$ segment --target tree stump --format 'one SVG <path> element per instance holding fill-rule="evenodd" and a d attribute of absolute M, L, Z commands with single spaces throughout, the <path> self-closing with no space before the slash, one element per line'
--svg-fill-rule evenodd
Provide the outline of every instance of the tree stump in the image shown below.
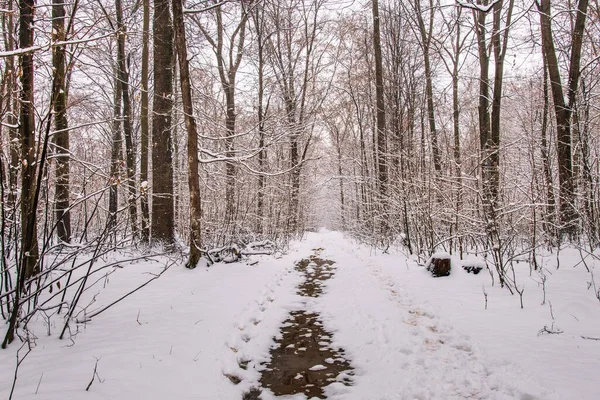
<path fill-rule="evenodd" d="M 451 267 L 451 260 L 449 256 L 444 254 L 434 254 L 430 259 L 426 267 L 428 271 L 432 273 L 433 277 L 441 277 L 450 275 Z"/>

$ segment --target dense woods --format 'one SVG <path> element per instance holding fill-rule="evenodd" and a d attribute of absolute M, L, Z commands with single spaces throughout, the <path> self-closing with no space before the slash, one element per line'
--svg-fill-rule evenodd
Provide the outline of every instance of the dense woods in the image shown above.
<path fill-rule="evenodd" d="M 395 245 L 424 259 L 439 250 L 461 255 L 467 251 L 483 253 L 509 291 L 517 290 L 507 269 L 513 259 L 526 253 L 535 264 L 536 249 L 570 243 L 589 251 L 600 245 L 600 137 L 598 120 L 600 7 L 595 1 L 431 0 L 239 0 L 71 0 L 1 0 L 0 63 L 1 315 L 10 325 L 2 347 L 13 341 L 15 328 L 44 305 L 37 300 L 40 292 L 54 286 L 51 271 L 89 268 L 75 262 L 78 253 L 98 257 L 116 249 L 180 254 L 181 264 L 193 269 L 207 250 L 268 239 L 281 244 L 323 226 L 345 232 L 383 250 Z M 87 278 L 54 288 L 63 300 L 60 307 L 71 318 Z"/>

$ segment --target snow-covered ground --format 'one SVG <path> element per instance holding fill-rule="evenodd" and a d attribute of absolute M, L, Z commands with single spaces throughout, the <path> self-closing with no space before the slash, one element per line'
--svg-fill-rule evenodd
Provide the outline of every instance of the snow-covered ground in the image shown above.
<path fill-rule="evenodd" d="M 343 237 L 340 232 L 311 233 L 282 258 L 254 257 L 259 263 L 252 266 L 243 263 L 220 265 L 190 271 L 176 264 L 158 279 L 79 328 L 79 333 L 71 340 L 58 340 L 60 319 L 53 318 L 49 337 L 42 317 L 31 325 L 36 335 L 36 346 L 20 366 L 13 399 L 238 399 L 260 379 L 260 363 L 268 360 L 273 338 L 291 310 L 305 309 L 319 313 L 326 329 L 333 333 L 333 344 L 342 347 L 355 370 L 352 387 L 334 383 L 326 391 L 331 399 L 597 399 L 600 395 L 600 342 L 589 338 L 600 338 L 600 303 L 588 287 L 590 276 L 583 265 L 573 267 L 580 255 L 563 250 L 560 269 L 555 269 L 555 256 L 547 258 L 546 304 L 537 273 L 530 277 L 528 264 L 516 265 L 518 287 L 524 287 L 524 309 L 520 308 L 519 296 L 491 284 L 489 273 L 467 274 L 454 264 L 451 277 L 434 278 L 422 267 L 400 253 L 380 255 Z M 159 263 L 133 263 L 116 270 L 103 287 L 85 294 L 96 297 L 93 309 L 112 302 L 163 268 Z M 301 298 L 294 289 L 303 278 L 294 268 L 295 262 L 314 253 L 314 248 L 322 248 L 321 257 L 336 261 L 336 274 L 325 283 L 325 293 L 317 298 Z M 0 398 L 8 398 L 13 380 L 18 343 L 13 343 L 8 350 L 0 351 Z M 97 375 L 89 391 L 85 392 L 97 363 Z M 561 334 L 538 334 L 545 327 Z M 265 390 L 262 399 L 274 398 Z M 489 299 L 485 310 L 484 289 Z"/>

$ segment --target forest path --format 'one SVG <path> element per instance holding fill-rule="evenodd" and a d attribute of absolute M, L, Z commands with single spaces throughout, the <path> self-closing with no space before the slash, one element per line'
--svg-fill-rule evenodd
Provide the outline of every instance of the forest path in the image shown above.
<path fill-rule="evenodd" d="M 486 276 L 453 276 L 435 279 L 401 254 L 384 256 L 351 241 L 339 232 L 308 233 L 303 241 L 294 243 L 287 254 L 252 257 L 257 263 L 220 264 L 191 270 L 173 267 L 144 288 L 87 323 L 74 326 L 70 339 L 57 340 L 62 316 L 55 316 L 50 325 L 42 317 L 31 322 L 29 327 L 35 335 L 35 348 L 19 368 L 14 400 L 47 400 L 162 399 L 195 400 L 273 399 L 302 400 L 308 396 L 338 400 L 453 399 L 557 399 L 529 377 L 539 369 L 525 371 L 513 362 L 491 359 L 474 344 L 491 340 L 487 336 L 471 338 L 461 322 L 450 322 L 435 304 L 416 301 L 430 297 L 414 291 L 416 287 L 439 291 L 437 299 L 447 299 L 453 308 L 480 299 L 480 283 Z M 90 310 L 105 307 L 164 269 L 163 262 L 143 261 L 122 264 L 97 286 L 85 293 L 81 304 L 89 304 Z M 19 347 L 0 352 L 0 398 L 9 398 Z M 493 338 L 502 345 L 504 338 L 514 333 L 512 307 L 504 323 Z M 493 319 L 497 314 L 476 314 L 471 306 L 469 320 Z M 595 346 L 588 348 L 590 371 L 596 371 L 594 357 Z M 476 291 L 464 294 L 459 283 L 464 280 Z M 108 263 L 124 258 L 120 253 L 97 262 Z M 86 389 L 97 366 L 98 378 L 87 392 Z M 576 345 L 596 346 L 596 342 L 577 340 Z M 537 357 L 544 350 L 528 352 L 527 357 Z M 282 361 L 278 371 L 270 365 Z M 534 342 L 542 343 L 533 329 Z M 519 348 L 512 345 L 510 356 Z M 297 361 L 297 355 L 304 355 L 302 362 Z M 493 305 L 498 309 L 498 294 Z"/>
<path fill-rule="evenodd" d="M 315 250 L 314 254 L 299 261 L 295 272 L 305 279 L 295 295 L 300 297 L 276 335 L 268 357 L 252 365 L 263 374 L 244 398 L 274 399 L 281 395 L 300 394 L 292 398 L 366 399 L 549 399 L 555 397 L 536 386 L 512 383 L 517 379 L 510 370 L 510 365 L 490 367 L 478 350 L 473 346 L 469 337 L 445 323 L 433 313 L 415 304 L 407 287 L 391 277 L 369 257 L 356 251 L 353 245 L 339 233 L 328 232 L 308 236 L 307 241 Z M 311 347 L 305 336 L 315 334 L 326 339 L 323 348 Z M 305 289 L 312 286 L 313 297 Z"/>

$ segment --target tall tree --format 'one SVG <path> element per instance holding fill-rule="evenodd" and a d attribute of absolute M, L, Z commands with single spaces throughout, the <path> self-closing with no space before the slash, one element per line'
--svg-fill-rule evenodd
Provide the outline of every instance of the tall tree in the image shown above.
<path fill-rule="evenodd" d="M 223 19 L 223 5 L 219 5 L 220 0 L 213 0 L 216 26 L 216 37 L 210 34 L 198 18 L 194 19 L 211 46 L 216 58 L 220 82 L 225 95 L 226 107 L 225 125 L 226 131 L 225 142 L 226 150 L 225 155 L 228 159 L 225 164 L 226 168 L 226 217 L 230 222 L 235 215 L 236 166 L 232 159 L 235 155 L 235 150 L 236 106 L 236 77 L 244 52 L 244 45 L 246 34 L 246 27 L 249 15 L 244 2 L 240 2 L 240 17 L 228 38 Z"/>
<path fill-rule="evenodd" d="M 109 204 L 107 224 L 107 228 L 112 234 L 115 244 L 117 240 L 116 234 L 118 203 L 118 187 L 120 183 L 120 171 L 122 143 L 121 130 L 121 102 L 122 100 L 120 79 L 118 78 L 117 67 L 115 66 L 113 97 L 113 108 L 112 137 L 109 182 Z"/>
<path fill-rule="evenodd" d="M 8 190 L 6 206 L 6 210 L 13 216 L 16 212 L 16 199 L 20 152 L 21 154 L 18 129 L 18 118 L 19 110 L 18 97 L 14 88 L 17 88 L 17 70 L 15 67 L 15 57 L 6 57 L 4 75 L 3 73 L 4 91 L 2 94 L 3 99 L 6 103 L 6 109 L 7 121 L 9 124 L 8 131 L 10 142 L 9 146 L 10 158 L 10 164 L 8 168 Z M 2 29 L 4 33 L 3 38 L 6 50 L 14 50 L 16 45 L 14 32 L 15 26 L 14 22 L 13 1 L 9 1 L 7 5 L 8 13 L 2 13 Z M 11 229 L 17 229 L 14 223 L 10 225 Z"/>
<path fill-rule="evenodd" d="M 478 109 L 479 123 L 480 158 L 483 193 L 482 197 L 488 246 L 492 251 L 495 266 L 498 272 L 501 285 L 504 285 L 504 269 L 502 245 L 498 228 L 497 211 L 500 189 L 500 118 L 504 73 L 504 62 L 508 41 L 508 36 L 512 22 L 512 14 L 514 6 L 514 0 L 508 0 L 508 6 L 504 6 L 504 0 L 498 0 L 491 2 L 487 0 L 477 0 L 477 6 L 473 5 L 473 15 L 478 46 L 480 71 L 479 84 L 479 105 Z M 486 24 L 486 17 L 491 10 L 493 14 L 492 28 L 489 40 L 494 58 L 494 82 L 492 87 L 490 83 L 489 73 L 491 58 L 488 52 L 488 28 Z M 503 27 L 502 20 L 503 11 L 506 15 Z M 490 113 L 490 89 L 492 101 Z"/>
<path fill-rule="evenodd" d="M 193 110 L 189 64 L 187 49 L 182 0 L 172 0 L 175 41 L 177 52 L 177 58 L 179 62 L 179 74 L 185 124 L 187 134 L 188 182 L 190 200 L 189 210 L 190 220 L 190 255 L 186 267 L 191 269 L 196 267 L 201 255 L 201 205 L 200 196 L 198 142 L 196 121 L 193 115 Z"/>
<path fill-rule="evenodd" d="M 153 34 L 154 38 L 154 82 L 152 128 L 152 207 L 151 232 L 153 241 L 169 245 L 174 242 L 174 214 L 173 191 L 172 142 L 171 126 L 173 102 L 172 98 L 173 90 L 173 30 L 169 5 L 169 0 L 154 0 Z"/>
<path fill-rule="evenodd" d="M 149 240 L 150 232 L 150 221 L 148 201 L 148 161 L 149 153 L 148 149 L 149 135 L 149 97 L 148 93 L 149 63 L 149 33 L 150 9 L 149 0 L 142 0 L 143 4 L 142 60 L 141 71 L 141 87 L 140 140 L 140 182 L 141 228 L 142 240 L 146 242 Z"/>
<path fill-rule="evenodd" d="M 378 186 L 380 199 L 381 215 L 381 233 L 386 237 L 388 228 L 386 213 L 387 201 L 388 171 L 386 158 L 387 148 L 386 121 L 385 111 L 383 73 L 383 67 L 379 10 L 379 4 L 378 0 L 372 0 L 373 30 L 373 42 L 375 61 L 376 110 L 376 153 L 378 177 Z"/>
<path fill-rule="evenodd" d="M 32 276 L 36 271 L 39 254 L 38 243 L 36 210 L 34 206 L 34 200 L 36 181 L 36 143 L 34 97 L 34 71 L 33 52 L 29 51 L 20 55 L 21 84 L 20 101 L 20 118 L 19 133 L 21 140 L 22 185 L 21 190 L 22 244 L 24 279 Z M 35 4 L 34 0 L 20 0 L 19 5 L 20 16 L 19 27 L 19 47 L 26 50 L 34 45 L 34 20 Z M 22 279 L 20 285 L 24 284 Z"/>
<path fill-rule="evenodd" d="M 57 155 L 56 162 L 56 177 L 55 208 L 57 224 L 57 234 L 60 240 L 69 243 L 71 239 L 70 200 L 69 202 L 70 184 L 69 167 L 70 163 L 69 144 L 69 131 L 67 115 L 67 86 L 66 73 L 65 44 L 53 46 L 53 66 L 54 72 L 61 84 L 54 102 L 54 114 L 56 131 L 54 137 L 55 151 Z M 52 25 L 53 43 L 60 42 L 66 40 L 65 23 L 65 8 L 63 0 L 53 0 L 52 13 Z"/>
<path fill-rule="evenodd" d="M 543 83 L 542 87 L 543 95 L 542 124 L 541 122 L 541 141 L 540 145 L 541 159 L 543 166 L 546 191 L 546 209 L 544 215 L 544 229 L 550 238 L 556 238 L 555 221 L 555 207 L 556 203 L 554 193 L 554 189 L 550 157 L 550 142 L 548 136 L 548 132 L 550 104 L 549 93 L 548 70 L 544 59 L 543 66 Z"/>
<path fill-rule="evenodd" d="M 258 81 L 257 96 L 257 111 L 259 142 L 258 167 L 259 167 L 257 199 L 257 223 L 256 227 L 257 233 L 263 233 L 264 226 L 265 206 L 264 196 L 265 188 L 265 177 L 264 170 L 267 157 L 267 152 L 265 147 L 266 125 L 266 116 L 268 105 L 264 105 L 265 87 L 265 48 L 267 35 L 266 31 L 265 7 L 261 4 L 256 4 L 252 10 L 252 17 L 257 45 L 257 77 Z"/>
<path fill-rule="evenodd" d="M 512 21 L 512 15 L 514 7 L 514 0 L 509 0 L 506 8 L 504 1 L 477 0 L 477 6 L 472 5 L 477 40 L 480 70 L 479 87 L 480 85 L 478 110 L 479 118 L 479 132 L 481 159 L 483 199 L 488 221 L 494 219 L 493 213 L 497 205 L 500 181 L 500 126 L 501 102 L 503 94 L 504 63 L 508 42 L 508 37 Z M 493 87 L 490 83 L 489 73 L 490 67 L 490 55 L 488 51 L 488 44 L 492 47 L 494 58 L 494 76 Z M 490 43 L 488 43 L 488 28 L 486 24 L 486 17 L 491 10 L 493 14 L 492 28 L 490 38 Z M 490 113 L 490 90 L 492 100 Z M 503 22 L 503 12 L 506 16 Z"/>
<path fill-rule="evenodd" d="M 25 281 L 39 271 L 39 249 L 37 233 L 36 202 L 36 157 L 34 101 L 34 71 L 33 54 L 30 50 L 34 42 L 34 21 L 35 5 L 34 0 L 20 0 L 19 5 L 19 48 L 24 51 L 19 55 L 21 90 L 19 95 L 20 105 L 20 118 L 19 133 L 21 141 L 21 184 L 21 246 L 17 269 L 17 281 L 8 328 L 1 346 L 3 349 L 14 340 L 18 317 L 21 306 L 21 296 L 26 290 Z"/>
<path fill-rule="evenodd" d="M 132 106 L 129 90 L 129 74 L 127 64 L 125 44 L 126 34 L 126 27 L 123 20 L 122 0 L 115 0 L 117 27 L 117 52 L 118 74 L 121 86 L 121 92 L 123 100 L 123 111 L 122 115 L 123 119 L 123 135 L 125 140 L 126 154 L 127 179 L 129 214 L 130 222 L 133 234 L 137 235 L 137 208 L 136 204 L 135 159 L 135 151 L 133 143 Z"/>
<path fill-rule="evenodd" d="M 574 177 L 572 159 L 571 119 L 574 111 L 580 74 L 581 53 L 589 0 L 581 0 L 577 2 L 575 23 L 572 29 L 568 75 L 567 99 L 565 99 L 557 55 L 553 36 L 551 6 L 550 0 L 542 0 L 537 3 L 540 14 L 542 41 L 542 48 L 550 82 L 554 106 L 557 131 L 558 166 L 559 190 L 559 214 L 561 225 L 561 236 L 567 235 L 572 236 L 576 233 L 577 214 L 575 206 Z"/>
<path fill-rule="evenodd" d="M 421 48 L 423 52 L 423 58 L 425 73 L 426 90 L 427 116 L 431 140 L 434 169 L 438 174 L 441 170 L 440 150 L 438 142 L 438 136 L 435 118 L 435 109 L 433 95 L 433 80 L 431 63 L 430 58 L 430 51 L 432 39 L 434 35 L 433 29 L 434 25 L 434 0 L 429 0 L 427 13 L 428 19 L 426 24 L 423 15 L 424 13 L 421 6 L 421 0 L 412 0 L 414 11 L 417 21 L 418 36 L 420 40 Z"/>

